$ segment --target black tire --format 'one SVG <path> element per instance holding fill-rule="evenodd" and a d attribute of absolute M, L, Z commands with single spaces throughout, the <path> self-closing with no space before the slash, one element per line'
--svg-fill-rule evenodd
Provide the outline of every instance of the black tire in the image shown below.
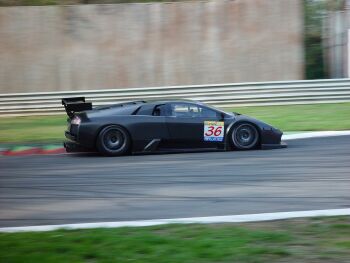
<path fill-rule="evenodd" d="M 127 131 L 123 128 L 117 125 L 112 125 L 106 127 L 102 129 L 97 138 L 96 146 L 99 152 L 105 155 L 112 156 L 120 156 L 129 153 L 131 142 L 130 137 Z"/>
<path fill-rule="evenodd" d="M 259 142 L 259 133 L 257 129 L 253 124 L 247 123 L 240 123 L 234 127 L 233 131 L 231 134 L 231 141 L 233 145 L 234 148 L 240 150 L 246 150 L 255 149 L 257 146 Z"/>

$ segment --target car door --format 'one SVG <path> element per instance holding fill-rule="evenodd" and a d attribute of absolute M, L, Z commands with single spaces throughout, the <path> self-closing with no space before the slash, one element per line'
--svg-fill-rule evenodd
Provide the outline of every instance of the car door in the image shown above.
<path fill-rule="evenodd" d="M 223 142 L 224 127 L 223 116 L 221 113 L 201 105 L 199 105 L 192 103 L 176 102 L 169 104 L 168 115 L 166 121 L 170 136 L 170 140 L 175 148 L 216 148 L 219 142 Z"/>
<path fill-rule="evenodd" d="M 169 139 L 169 135 L 168 128 L 166 124 L 166 117 L 164 113 L 159 110 L 164 108 L 164 104 L 159 105 L 155 104 L 148 103 L 141 106 L 134 114 L 130 116 L 126 116 L 128 123 L 129 121 L 128 129 L 131 134 L 134 141 L 134 147 L 138 147 L 133 150 L 136 151 L 143 151 L 146 146 L 154 140 L 166 141 Z"/>

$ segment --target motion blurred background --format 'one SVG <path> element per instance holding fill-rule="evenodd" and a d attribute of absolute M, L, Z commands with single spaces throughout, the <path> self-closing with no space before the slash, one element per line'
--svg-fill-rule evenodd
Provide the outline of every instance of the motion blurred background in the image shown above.
<path fill-rule="evenodd" d="M 67 0 L 0 0 L 0 45 L 0 93 L 9 93 L 47 91 L 113 89 L 159 86 L 284 80 L 293 80 L 349 77 L 348 58 L 350 18 L 349 1 L 335 0 L 270 0 L 171 1 L 164 3 L 158 1 Z M 147 3 L 130 4 L 130 2 L 151 2 Z"/>
<path fill-rule="evenodd" d="M 96 106 L 129 100 L 175 98 L 188 98 L 202 101 L 227 110 L 249 115 L 279 128 L 288 136 L 310 135 L 307 131 L 324 131 L 336 134 L 350 134 L 350 0 L 213 0 L 207 1 L 37 0 L 0 0 L 0 232 L 3 227 L 116 221 L 300 211 L 320 209 L 349 209 L 350 136 L 316 138 L 288 141 L 289 149 L 266 151 L 129 156 L 117 158 L 102 158 L 92 155 L 67 155 L 62 145 L 67 118 L 61 104 L 61 97 L 84 96 Z M 294 262 L 350 262 L 350 225 L 349 216 L 342 217 L 298 219 L 240 224 L 202 225 L 169 225 L 141 228 L 98 229 L 33 233 L 0 233 L 0 257 L 0 262 Z"/>

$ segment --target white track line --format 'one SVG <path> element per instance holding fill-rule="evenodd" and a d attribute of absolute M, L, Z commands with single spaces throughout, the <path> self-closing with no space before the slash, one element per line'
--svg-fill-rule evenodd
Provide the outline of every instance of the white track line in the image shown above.
<path fill-rule="evenodd" d="M 61 229 L 73 230 L 78 229 L 105 228 L 134 227 L 142 227 L 159 225 L 170 224 L 192 224 L 227 223 L 253 222 L 262 221 L 267 221 L 297 218 L 328 216 L 350 216 L 350 207 L 345 209 L 314 210 L 306 211 L 280 212 L 255 214 L 218 216 L 185 218 L 169 219 L 160 219 L 150 220 L 130 221 L 108 222 L 71 224 L 34 226 L 16 227 L 8 227 L 0 228 L 0 232 L 26 232 L 33 231 L 37 232 L 50 231 Z"/>
<path fill-rule="evenodd" d="M 283 135 L 282 138 L 282 140 L 288 141 L 286 140 L 304 139 L 309 138 L 328 137 L 339 136 L 350 135 L 350 131 L 348 130 L 344 131 L 326 131 L 308 132 L 300 133 Z"/>

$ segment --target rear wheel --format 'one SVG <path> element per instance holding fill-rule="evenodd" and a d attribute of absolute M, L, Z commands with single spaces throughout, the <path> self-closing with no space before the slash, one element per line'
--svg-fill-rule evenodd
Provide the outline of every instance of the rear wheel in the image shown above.
<path fill-rule="evenodd" d="M 116 125 L 112 125 L 112 126 L 105 127 L 99 134 L 97 140 L 97 148 L 99 152 L 105 155 L 114 156 L 118 156 L 123 155 L 129 152 L 130 147 L 131 143 L 129 134 L 128 133 L 125 129 L 121 127 Z"/>
<path fill-rule="evenodd" d="M 253 125 L 249 123 L 241 123 L 236 126 L 233 131 L 231 135 L 232 145 L 233 143 L 234 148 L 241 150 L 248 150 L 256 148 L 258 144 L 259 140 L 259 134 L 256 127 Z"/>

